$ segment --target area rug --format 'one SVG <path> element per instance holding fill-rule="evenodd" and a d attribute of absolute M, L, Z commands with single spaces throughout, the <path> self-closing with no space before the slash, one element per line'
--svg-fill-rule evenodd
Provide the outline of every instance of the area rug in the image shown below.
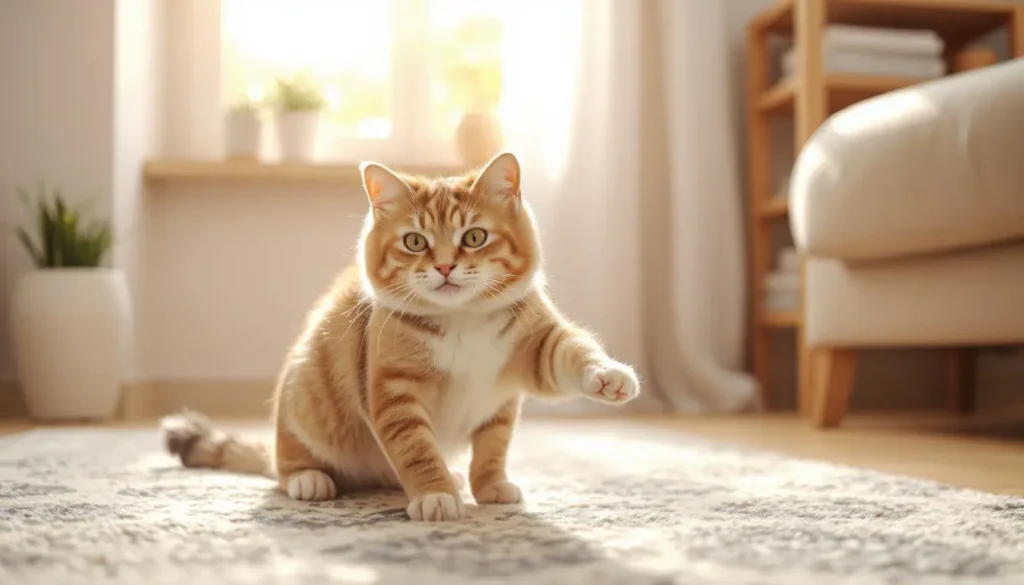
<path fill-rule="evenodd" d="M 471 518 L 460 523 L 414 524 L 405 517 L 403 496 L 392 493 L 349 494 L 336 501 L 314 504 L 289 501 L 266 479 L 183 469 L 160 449 L 156 432 L 148 429 L 37 430 L 0 439 L 0 583 L 311 584 L 326 583 L 448 585 L 468 583 L 703 584 L 1024 583 L 1024 500 L 984 494 L 933 483 L 743 449 L 625 423 L 561 424 L 547 421 L 526 424 L 517 434 L 511 460 L 512 473 L 529 500 L 525 505 L 470 507 Z"/>

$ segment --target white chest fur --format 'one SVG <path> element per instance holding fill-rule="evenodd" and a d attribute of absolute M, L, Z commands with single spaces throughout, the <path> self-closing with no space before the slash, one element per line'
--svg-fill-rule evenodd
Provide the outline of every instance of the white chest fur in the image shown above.
<path fill-rule="evenodd" d="M 502 315 L 478 315 L 468 314 L 450 317 L 445 324 L 445 335 L 429 342 L 433 360 L 438 369 L 449 374 L 450 385 L 442 390 L 434 414 L 434 427 L 439 445 L 446 456 L 452 456 L 464 449 L 473 430 L 493 415 L 502 404 L 511 398 L 511 390 L 497 387 L 498 375 L 511 356 L 513 336 L 503 337 L 499 335 L 508 320 Z"/>

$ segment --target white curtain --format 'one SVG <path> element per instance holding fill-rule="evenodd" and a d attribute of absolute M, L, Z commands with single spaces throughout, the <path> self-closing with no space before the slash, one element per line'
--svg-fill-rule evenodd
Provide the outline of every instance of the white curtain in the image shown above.
<path fill-rule="evenodd" d="M 503 117 L 508 145 L 522 160 L 524 194 L 536 210 L 541 227 L 552 297 L 569 317 L 596 332 L 614 356 L 638 366 L 646 392 L 629 407 L 633 412 L 734 411 L 760 407 L 757 382 L 742 371 L 746 316 L 745 246 L 738 180 L 738 156 L 731 126 L 724 2 L 699 0 L 523 0 L 510 4 L 506 40 Z M 556 406 L 530 405 L 527 412 L 607 412 L 609 408 L 586 401 L 573 401 Z"/>

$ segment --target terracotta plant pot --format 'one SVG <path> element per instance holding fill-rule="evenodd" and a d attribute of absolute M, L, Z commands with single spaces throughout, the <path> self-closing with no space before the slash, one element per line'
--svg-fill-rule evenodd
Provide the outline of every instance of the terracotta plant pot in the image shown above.
<path fill-rule="evenodd" d="M 471 167 L 475 167 L 483 165 L 499 152 L 503 145 L 503 141 L 500 123 L 496 116 L 490 113 L 482 113 L 468 112 L 463 115 L 455 131 L 455 141 L 459 156 L 464 164 Z"/>

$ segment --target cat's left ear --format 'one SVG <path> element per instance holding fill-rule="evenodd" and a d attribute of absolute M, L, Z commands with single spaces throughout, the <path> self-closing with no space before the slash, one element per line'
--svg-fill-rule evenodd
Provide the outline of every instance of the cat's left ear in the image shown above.
<path fill-rule="evenodd" d="M 518 203 L 520 198 L 520 182 L 521 172 L 519 163 L 515 155 L 510 152 L 503 152 L 493 157 L 485 166 L 473 185 L 473 191 L 481 196 L 496 198 L 504 202 L 513 202 Z"/>

